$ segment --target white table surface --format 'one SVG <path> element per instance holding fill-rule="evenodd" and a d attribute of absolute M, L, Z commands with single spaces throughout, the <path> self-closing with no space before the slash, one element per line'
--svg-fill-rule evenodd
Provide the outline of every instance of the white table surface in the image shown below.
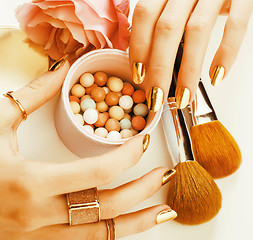
<path fill-rule="evenodd" d="M 252 110 L 253 99 L 253 17 L 251 19 L 247 33 L 236 62 L 228 77 L 220 86 L 213 88 L 209 83 L 208 74 L 210 63 L 220 41 L 225 19 L 221 16 L 218 20 L 212 35 L 208 50 L 206 56 L 202 76 L 220 121 L 225 125 L 237 141 L 241 149 L 243 158 L 243 162 L 239 170 L 231 176 L 216 181 L 222 192 L 223 196 L 223 205 L 221 210 L 217 216 L 209 222 L 198 226 L 187 226 L 181 225 L 173 221 L 162 224 L 144 233 L 139 234 L 124 238 L 126 240 L 138 240 L 142 239 L 149 240 L 160 239 L 193 240 L 236 240 L 241 239 L 248 240 L 253 239 L 252 235 L 253 222 L 252 218 L 253 212 L 253 191 L 252 187 L 253 179 L 253 143 L 252 139 L 253 133 L 253 108 Z M 53 161 L 57 162 L 70 161 L 77 159 L 61 142 L 57 135 L 54 126 L 53 114 L 57 98 L 57 96 L 30 116 L 28 121 L 22 123 L 18 134 L 21 153 L 28 158 L 40 161 Z M 158 166 L 171 166 L 170 157 L 166 148 L 161 124 L 160 123 L 151 135 L 151 144 L 147 152 L 138 164 L 115 181 L 108 187 L 113 187 L 138 177 Z M 0 0 L 0 25 L 19 25 L 14 14 L 14 9 L 20 4 L 28 1 L 22 0 Z M 165 185 L 156 195 L 136 206 L 133 210 L 147 207 L 153 205 L 166 202 L 167 190 Z M 10 89 L 12 89 L 12 84 L 11 79 L 7 79 L 10 83 Z M 132 7 L 137 1 L 131 0 Z"/>

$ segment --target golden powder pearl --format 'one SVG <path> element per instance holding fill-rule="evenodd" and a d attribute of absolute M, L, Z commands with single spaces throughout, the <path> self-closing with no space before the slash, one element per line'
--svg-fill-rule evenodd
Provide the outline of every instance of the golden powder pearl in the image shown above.
<path fill-rule="evenodd" d="M 119 97 L 117 93 L 113 92 L 109 92 L 106 96 L 105 99 L 106 103 L 110 106 L 114 106 L 118 104 L 119 102 Z"/>
<path fill-rule="evenodd" d="M 100 87 L 94 87 L 96 88 L 92 89 L 91 93 L 91 97 L 94 101 L 99 102 L 104 101 L 106 94 L 104 89 Z"/>
<path fill-rule="evenodd" d="M 80 78 L 80 84 L 84 87 L 91 87 L 94 83 L 94 78 L 92 74 L 90 73 L 84 73 Z"/>
<path fill-rule="evenodd" d="M 104 72 L 96 72 L 94 75 L 95 83 L 99 86 L 104 86 L 107 82 L 108 77 L 107 76 Z"/>
<path fill-rule="evenodd" d="M 105 127 L 106 128 L 108 132 L 115 131 L 120 131 L 120 123 L 115 119 L 112 118 L 110 119 L 106 122 Z"/>
<path fill-rule="evenodd" d="M 74 114 L 78 114 L 79 113 L 81 109 L 79 104 L 76 102 L 72 101 L 70 102 L 70 106 L 72 110 L 72 111 Z"/>
<path fill-rule="evenodd" d="M 112 106 L 114 107 L 111 107 L 109 111 L 109 115 L 110 117 L 115 119 L 119 121 L 124 117 L 124 111 L 121 107 L 117 106 Z"/>
<path fill-rule="evenodd" d="M 98 115 L 98 119 L 95 123 L 95 125 L 94 123 L 95 127 L 103 127 L 107 121 L 109 117 L 105 112 L 103 113 L 99 113 Z"/>
<path fill-rule="evenodd" d="M 123 129 L 120 133 L 123 139 L 129 138 L 133 136 L 132 131 L 128 129 Z"/>
<path fill-rule="evenodd" d="M 111 91 L 116 92 L 120 92 L 123 88 L 123 81 L 119 78 L 115 77 L 111 77 L 108 79 L 107 86 Z"/>
<path fill-rule="evenodd" d="M 91 99 L 91 96 L 89 95 L 85 95 L 81 98 L 81 102 L 82 101 L 85 99 Z"/>
<path fill-rule="evenodd" d="M 72 95 L 77 97 L 80 98 L 85 94 L 85 88 L 80 84 L 76 84 L 72 87 L 71 91 Z"/>
<path fill-rule="evenodd" d="M 105 101 L 101 101 L 103 102 L 98 102 L 96 105 L 97 110 L 100 112 L 106 112 L 108 110 L 108 106 Z"/>
<path fill-rule="evenodd" d="M 94 83 L 91 87 L 88 87 L 84 90 L 86 90 L 86 94 L 89 95 L 90 95 L 92 90 L 97 87 L 98 87 L 97 84 Z"/>

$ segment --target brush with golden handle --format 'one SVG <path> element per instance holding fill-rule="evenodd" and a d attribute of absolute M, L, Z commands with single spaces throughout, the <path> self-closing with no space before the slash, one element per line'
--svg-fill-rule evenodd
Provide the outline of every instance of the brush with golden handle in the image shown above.
<path fill-rule="evenodd" d="M 242 159 L 239 147 L 234 138 L 218 119 L 216 115 L 213 107 L 201 80 L 200 80 L 194 101 L 183 110 L 183 112 L 189 131 L 192 142 L 193 152 L 196 160 L 210 173 L 213 178 L 221 178 L 229 175 L 235 172 L 240 166 Z M 181 41 L 179 48 L 174 70 L 174 78 L 176 81 L 182 57 L 183 41 Z"/>
<path fill-rule="evenodd" d="M 172 150 L 171 153 L 174 165 L 177 172 L 176 176 L 171 180 L 168 187 L 169 191 L 168 196 L 168 204 L 178 213 L 178 217 L 175 220 L 183 224 L 194 225 L 206 222 L 212 219 L 219 211 L 221 207 L 222 199 L 221 193 L 219 189 L 211 176 L 198 162 L 194 161 L 194 157 L 192 152 L 190 139 L 187 130 L 181 111 L 177 109 L 176 103 L 174 97 L 170 97 L 164 105 L 164 108 L 162 118 L 164 132 L 169 150 Z M 177 148 L 171 147 L 171 143 L 177 142 Z M 175 132 L 171 131 L 175 128 Z"/>

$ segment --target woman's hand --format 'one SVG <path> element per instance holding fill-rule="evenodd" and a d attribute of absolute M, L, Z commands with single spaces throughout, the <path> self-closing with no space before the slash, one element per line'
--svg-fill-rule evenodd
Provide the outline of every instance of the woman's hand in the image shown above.
<path fill-rule="evenodd" d="M 176 96 L 178 108 L 184 108 L 189 102 L 193 100 L 201 73 L 204 58 L 211 32 L 219 14 L 228 14 L 228 18 L 225 26 L 223 38 L 211 65 L 210 70 L 211 83 L 215 86 L 226 76 L 235 60 L 247 28 L 247 25 L 253 9 L 253 0 L 247 0 L 159 0 L 139 0 L 134 12 L 132 29 L 130 41 L 130 63 L 133 68 L 133 78 L 136 83 L 141 83 L 146 75 L 144 83 L 152 94 L 147 96 L 150 108 L 155 111 L 160 108 L 163 100 L 167 98 L 172 76 L 174 64 L 179 44 L 184 33 L 184 49 L 177 82 Z"/>
<path fill-rule="evenodd" d="M 38 162 L 25 158 L 19 153 L 16 134 L 18 126 L 22 120 L 22 113 L 15 103 L 10 99 L 5 97 L 0 99 L 0 186 L 0 231 L 1 239 L 10 240 L 60 240 L 107 239 L 107 230 L 105 222 L 80 225 L 74 227 L 69 225 L 67 201 L 65 194 L 104 185 L 112 181 L 125 171 L 136 164 L 143 154 L 143 135 L 134 138 L 115 150 L 102 156 L 80 160 L 75 162 L 59 164 Z M 158 214 L 164 210 L 168 212 L 158 219 L 158 223 L 175 217 L 175 212 L 169 211 L 169 207 L 165 205 L 159 205 L 133 213 L 122 215 L 127 210 L 155 193 L 167 181 L 164 177 L 167 168 L 158 168 L 136 180 L 114 189 L 98 191 L 100 203 L 101 219 L 115 218 L 117 236 L 121 237 L 143 231 L 156 225 Z M 57 93 L 61 86 L 70 65 L 66 62 L 61 68 L 54 72 L 48 72 L 13 94 L 22 104 L 28 115 L 38 108 Z"/>

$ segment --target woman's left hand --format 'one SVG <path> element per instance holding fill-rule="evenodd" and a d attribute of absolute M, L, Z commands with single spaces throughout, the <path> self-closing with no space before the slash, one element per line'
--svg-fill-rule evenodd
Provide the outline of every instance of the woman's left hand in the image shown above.
<path fill-rule="evenodd" d="M 236 58 L 247 29 L 247 25 L 251 15 L 253 7 L 253 0 L 247 0 L 155 0 L 139 0 L 134 11 L 132 29 L 130 41 L 130 63 L 133 68 L 133 77 L 136 83 L 141 83 L 144 79 L 144 75 L 146 75 L 144 83 L 148 92 L 154 93 L 155 99 L 151 100 L 147 95 L 151 110 L 155 111 L 160 108 L 163 101 L 167 98 L 172 76 L 174 64 L 179 44 L 184 33 L 184 49 L 178 79 L 176 92 L 177 104 L 179 108 L 184 108 L 194 98 L 200 77 L 204 58 L 212 30 L 219 14 L 229 14 L 224 31 L 223 38 L 211 65 L 210 70 L 211 83 L 215 86 L 225 77 L 231 68 Z M 159 87 L 156 91 L 152 90 L 155 87 Z"/>

